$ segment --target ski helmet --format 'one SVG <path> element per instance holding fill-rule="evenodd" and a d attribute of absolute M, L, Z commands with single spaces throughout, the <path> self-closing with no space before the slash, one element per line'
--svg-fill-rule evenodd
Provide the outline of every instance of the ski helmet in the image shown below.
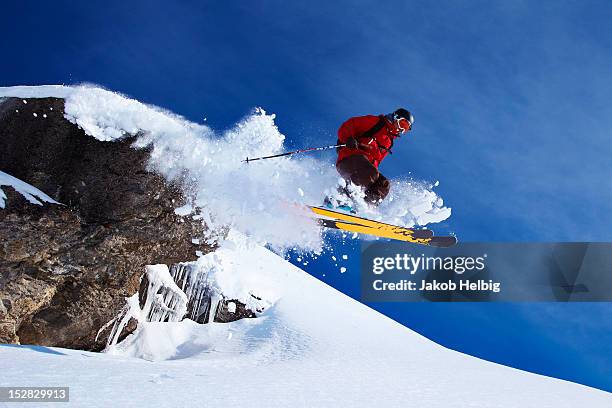
<path fill-rule="evenodd" d="M 414 117 L 411 112 L 403 108 L 399 108 L 394 112 L 394 116 L 396 119 L 401 118 L 403 118 L 407 120 L 410 124 L 412 126 L 414 122 Z"/>
<path fill-rule="evenodd" d="M 407 110 L 403 108 L 400 108 L 393 112 L 393 119 L 398 132 L 401 134 L 406 132 L 412 129 L 413 124 L 414 120 L 414 116 Z"/>

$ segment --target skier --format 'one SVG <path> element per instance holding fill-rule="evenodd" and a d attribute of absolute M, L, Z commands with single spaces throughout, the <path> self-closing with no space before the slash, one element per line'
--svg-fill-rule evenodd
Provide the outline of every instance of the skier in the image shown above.
<path fill-rule="evenodd" d="M 391 113 L 387 114 L 352 117 L 342 124 L 338 131 L 338 143 L 347 145 L 338 149 L 338 155 L 336 166 L 338 173 L 346 180 L 363 188 L 365 195 L 365 201 L 372 205 L 377 205 L 388 195 L 390 188 L 390 183 L 378 170 L 379 163 L 390 153 L 393 146 L 394 140 L 411 129 L 414 122 L 414 116 L 405 108 L 400 108 Z"/>

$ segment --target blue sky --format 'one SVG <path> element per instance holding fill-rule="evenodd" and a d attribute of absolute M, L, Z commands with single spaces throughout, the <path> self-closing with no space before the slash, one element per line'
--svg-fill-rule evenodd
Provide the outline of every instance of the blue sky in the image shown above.
<path fill-rule="evenodd" d="M 174 1 L 107 1 L 97 5 L 64 1 L 30 2 L 4 4 L 0 24 L 3 40 L 0 85 L 92 82 L 173 111 L 217 129 L 228 128 L 258 105 L 277 114 L 277 123 L 291 148 L 333 143 L 338 125 L 349 116 L 387 112 L 402 105 L 416 113 L 414 132 L 396 144 L 393 156 L 380 166 L 384 174 L 392 178 L 408 176 L 441 183 L 437 190 L 454 214 L 439 230 L 455 232 L 463 241 L 610 241 L 612 217 L 612 146 L 609 121 L 612 116 L 612 4 L 606 1 L 418 2 L 391 1 L 311 2 L 300 4 L 278 1 Z M 610 305 L 392 305 L 372 305 L 407 325 L 448 346 L 498 361 L 612 390 L 612 328 L 608 318 Z M 348 274 L 329 273 L 322 277 L 323 260 L 310 266 L 310 272 L 357 298 L 357 263 L 349 264 Z"/>

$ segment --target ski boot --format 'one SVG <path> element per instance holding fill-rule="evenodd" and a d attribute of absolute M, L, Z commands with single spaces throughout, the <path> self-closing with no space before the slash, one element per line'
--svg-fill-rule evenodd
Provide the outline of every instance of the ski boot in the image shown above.
<path fill-rule="evenodd" d="M 356 214 L 356 211 L 347 203 L 342 203 L 336 202 L 335 206 L 333 202 L 337 200 L 332 199 L 329 197 L 325 197 L 324 201 L 323 203 L 324 207 L 334 210 L 339 210 L 350 213 L 355 214 Z"/>

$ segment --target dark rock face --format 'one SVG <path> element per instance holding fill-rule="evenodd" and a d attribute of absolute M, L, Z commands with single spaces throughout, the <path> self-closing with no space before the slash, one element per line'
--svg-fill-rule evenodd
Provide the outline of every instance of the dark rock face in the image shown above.
<path fill-rule="evenodd" d="M 257 317 L 255 313 L 251 310 L 247 308 L 245 304 L 235 299 L 233 300 L 228 300 L 224 299 L 223 301 L 219 302 L 215 314 L 214 321 L 224 323 L 233 321 L 238 320 L 244 318 L 253 318 Z M 232 305 L 233 303 L 233 307 L 229 307 Z"/>
<path fill-rule="evenodd" d="M 177 262 L 195 260 L 195 251 L 209 252 L 213 248 L 192 244 L 191 238 L 203 236 L 204 228 L 200 221 L 176 215 L 174 209 L 182 205 L 183 198 L 179 186 L 168 185 L 162 177 L 146 171 L 149 152 L 145 149 L 132 149 L 133 136 L 117 142 L 100 142 L 63 118 L 63 100 L 54 98 L 28 99 L 25 105 L 21 99 L 9 98 L 0 103 L 0 170 L 33 185 L 64 205 L 46 204 L 40 207 L 29 203 L 9 187 L 2 187 L 8 197 L 5 210 L 0 209 L 0 342 L 44 345 L 96 350 L 104 347 L 105 338 L 94 341 L 97 331 L 117 314 L 125 304 L 124 298 L 136 292 L 146 264 L 162 263 L 170 265 Z"/>

